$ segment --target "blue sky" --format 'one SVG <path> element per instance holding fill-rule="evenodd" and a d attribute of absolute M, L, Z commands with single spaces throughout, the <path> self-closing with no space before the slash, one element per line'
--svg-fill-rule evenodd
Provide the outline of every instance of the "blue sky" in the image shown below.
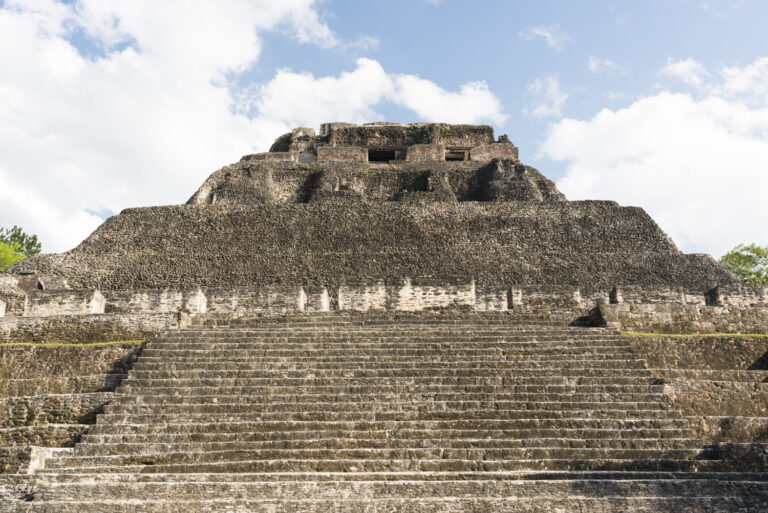
<path fill-rule="evenodd" d="M 611 199 L 645 208 L 685 252 L 708 252 L 717 256 L 741 241 L 768 245 L 768 201 L 768 73 L 767 2 L 745 0 L 527 1 L 392 0 L 388 1 L 232 0 L 185 3 L 163 0 L 140 2 L 0 0 L 0 137 L 7 144 L 0 146 L 0 225 L 19 224 L 40 235 L 46 252 L 72 248 L 109 215 L 127 207 L 184 202 L 211 172 L 249 152 L 266 150 L 273 139 L 297 124 L 317 127 L 322 121 L 433 121 L 489 123 L 520 146 L 521 158 L 554 180 L 570 199 Z"/>

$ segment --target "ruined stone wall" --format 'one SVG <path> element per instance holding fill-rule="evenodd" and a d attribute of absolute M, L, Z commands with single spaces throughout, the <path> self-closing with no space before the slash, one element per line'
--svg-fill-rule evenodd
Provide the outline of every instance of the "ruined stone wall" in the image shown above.
<path fill-rule="evenodd" d="M 144 347 L 143 343 L 121 343 L 117 344 L 84 344 L 66 345 L 56 344 L 14 345 L 0 347 L 0 474 L 25 470 L 41 447 L 52 448 L 71 447 L 94 421 L 95 417 L 112 398 L 114 389 L 120 384 Z"/>
<path fill-rule="evenodd" d="M 127 314 L 144 313 L 160 313 L 164 314 L 182 312 L 192 314 L 205 313 L 207 309 L 207 298 L 203 291 L 197 288 L 184 290 L 173 290 L 167 289 L 126 290 L 122 291 L 106 291 L 101 293 L 104 298 L 104 312 L 109 313 L 123 313 Z M 66 295 L 62 290 L 61 295 Z"/>
<path fill-rule="evenodd" d="M 27 307 L 24 312 L 24 316 L 44 317 L 62 315 L 84 315 L 105 313 L 105 298 L 99 291 L 87 290 L 57 290 L 55 291 L 36 291 L 28 293 Z"/>
<path fill-rule="evenodd" d="M 373 207 L 353 201 L 327 201 L 304 204 L 248 206 L 180 206 L 131 209 L 111 218 L 77 248 L 63 255 L 38 255 L 18 263 L 11 271 L 35 270 L 65 277 L 73 288 L 113 289 L 261 286 L 283 284 L 300 284 L 336 288 L 345 280 L 366 279 L 372 276 L 396 279 L 406 276 L 475 277 L 477 286 L 505 288 L 514 285 L 570 285 L 588 287 L 611 287 L 616 285 L 683 286 L 700 291 L 735 282 L 735 278 L 709 256 L 681 254 L 645 212 L 638 208 L 620 207 L 613 202 L 507 203 L 457 202 L 411 206 L 390 202 L 378 203 Z"/>
<path fill-rule="evenodd" d="M 408 161 L 373 164 L 365 162 L 367 150 L 356 148 L 329 148 L 320 152 L 350 152 L 350 162 L 320 162 L 313 164 L 275 162 L 265 163 L 245 158 L 239 162 L 223 168 L 213 173 L 190 199 L 187 204 L 253 205 L 309 202 L 331 190 L 352 191 L 357 199 L 374 202 L 399 201 L 404 191 L 428 191 L 427 177 L 431 175 L 444 175 L 454 201 L 478 201 L 487 202 L 510 201 L 565 201 L 565 197 L 557 189 L 555 185 L 537 170 L 510 160 L 487 163 L 465 162 L 424 162 L 425 154 L 433 155 L 438 144 L 409 150 L 413 155 Z"/>
<path fill-rule="evenodd" d="M 69 342 L 74 343 L 103 342 L 119 340 L 134 340 L 151 336 L 161 331 L 181 327 L 188 321 L 182 313 L 123 313 L 115 314 L 69 315 L 38 317 L 8 317 L 0 318 L 0 341 L 27 342 Z"/>
<path fill-rule="evenodd" d="M 720 307 L 673 303 L 667 304 L 624 304 L 605 304 L 599 307 L 601 319 L 606 325 L 627 331 L 635 331 L 661 333 L 768 333 L 768 305 L 754 308 L 742 308 Z"/>
<path fill-rule="evenodd" d="M 393 280 L 380 279 L 345 283 L 338 289 L 338 309 L 357 311 L 380 310 L 414 311 L 444 308 L 459 309 L 475 309 L 475 289 L 474 280 L 467 278 L 436 279 L 429 277 L 397 279 Z"/>
<path fill-rule="evenodd" d="M 307 296 L 302 287 L 298 286 L 286 286 L 284 287 L 252 288 L 245 287 L 223 288 L 209 288 L 205 290 L 207 301 L 207 312 L 212 315 L 223 315 L 235 317 L 240 317 L 250 315 L 270 315 L 303 312 L 307 309 Z"/>
<path fill-rule="evenodd" d="M 629 340 L 636 354 L 645 360 L 672 403 L 686 416 L 699 438 L 708 442 L 768 442 L 768 339 L 759 337 L 711 336 L 662 336 L 629 336 Z"/>

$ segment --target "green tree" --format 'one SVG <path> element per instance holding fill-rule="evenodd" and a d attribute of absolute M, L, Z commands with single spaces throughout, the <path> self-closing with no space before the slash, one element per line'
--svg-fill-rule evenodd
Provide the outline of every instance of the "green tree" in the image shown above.
<path fill-rule="evenodd" d="M 41 245 L 36 235 L 28 235 L 18 226 L 14 225 L 12 229 L 0 228 L 0 241 L 16 248 L 26 257 L 30 256 L 41 252 Z"/>
<path fill-rule="evenodd" d="M 720 263 L 730 270 L 743 284 L 753 286 L 768 285 L 768 246 L 762 247 L 755 244 L 744 245 L 740 244 L 720 258 Z"/>
<path fill-rule="evenodd" d="M 0 271 L 2 271 L 26 257 L 16 246 L 0 241 Z"/>

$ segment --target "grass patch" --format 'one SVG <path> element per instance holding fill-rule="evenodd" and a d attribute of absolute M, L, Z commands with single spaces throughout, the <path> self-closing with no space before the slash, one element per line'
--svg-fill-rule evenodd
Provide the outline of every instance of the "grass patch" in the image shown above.
<path fill-rule="evenodd" d="M 104 347 L 120 345 L 139 345 L 149 341 L 147 339 L 140 340 L 130 340 L 89 343 L 47 343 L 25 342 L 14 342 L 0 343 L 0 347 L 68 347 Z"/>
<path fill-rule="evenodd" d="M 621 331 L 620 333 L 625 336 L 646 337 L 684 338 L 697 337 L 737 338 L 749 338 L 768 339 L 768 334 L 755 334 L 733 333 L 697 333 L 675 334 L 655 333 L 641 332 Z"/>

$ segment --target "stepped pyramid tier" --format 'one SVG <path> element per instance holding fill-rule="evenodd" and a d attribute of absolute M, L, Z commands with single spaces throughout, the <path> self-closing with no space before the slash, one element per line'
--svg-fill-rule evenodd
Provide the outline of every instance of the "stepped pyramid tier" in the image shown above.
<path fill-rule="evenodd" d="M 298 128 L 277 139 L 270 152 L 246 156 L 239 162 L 215 172 L 184 205 L 128 209 L 111 218 L 75 249 L 64 254 L 34 256 L 12 267 L 11 273 L 35 272 L 65 280 L 69 287 L 113 289 L 257 286 L 296 284 L 336 288 L 348 279 L 382 278 L 395 280 L 404 276 L 473 277 L 479 286 L 544 285 L 607 287 L 618 285 L 675 286 L 702 293 L 713 287 L 735 285 L 735 278 L 709 256 L 681 253 L 653 220 L 640 208 L 620 206 L 612 201 L 568 201 L 549 179 L 519 161 L 517 149 L 505 135 L 495 139 L 492 127 L 472 125 L 375 123 L 361 126 L 329 122 L 316 134 L 310 128 Z"/>
<path fill-rule="evenodd" d="M 643 210 L 606 201 L 568 201 L 551 180 L 520 162 L 517 148 L 489 126 L 375 123 L 361 126 L 330 122 L 319 129 L 299 128 L 278 138 L 269 152 L 249 156 L 212 174 L 185 205 L 129 209 L 111 218 L 70 253 L 29 257 L 0 275 L 0 511 L 12 513 L 227 512 L 428 512 L 765 513 L 768 502 L 768 287 L 744 287 L 709 255 L 683 255 Z"/>

